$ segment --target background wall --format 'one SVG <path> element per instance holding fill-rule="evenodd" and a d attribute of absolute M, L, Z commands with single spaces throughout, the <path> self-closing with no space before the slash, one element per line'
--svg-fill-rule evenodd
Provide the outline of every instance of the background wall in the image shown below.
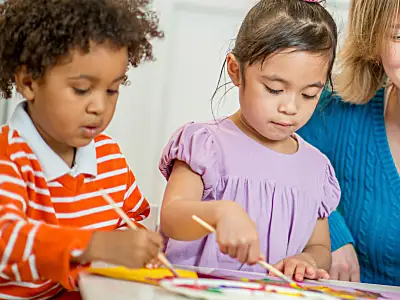
<path fill-rule="evenodd" d="M 248 10 L 256 1 L 248 0 L 155 0 L 153 6 L 159 13 L 162 27 L 165 31 L 166 37 L 163 41 L 155 43 L 155 55 L 158 61 L 145 63 L 140 67 L 129 72 L 130 86 L 122 88 L 116 114 L 107 132 L 118 141 L 136 175 L 140 187 L 151 203 L 156 205 L 161 202 L 165 181 L 158 172 L 158 163 L 163 147 L 167 142 L 173 131 L 186 122 L 208 120 L 213 119 L 209 100 L 216 86 L 222 64 L 226 54 L 229 50 L 241 22 Z M 349 0 L 328 0 L 326 5 L 337 21 L 342 36 L 347 20 Z M 232 90 L 215 109 L 216 117 L 223 116 L 233 112 L 238 108 L 236 91 Z M 9 101 L 0 100 L 0 120 L 3 124 L 14 109 L 19 97 Z"/>

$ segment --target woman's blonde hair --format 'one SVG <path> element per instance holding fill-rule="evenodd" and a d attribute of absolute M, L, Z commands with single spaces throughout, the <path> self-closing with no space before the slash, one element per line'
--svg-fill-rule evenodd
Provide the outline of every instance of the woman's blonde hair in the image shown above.
<path fill-rule="evenodd" d="M 339 73 L 335 79 L 335 89 L 344 101 L 359 104 L 367 103 L 385 83 L 386 77 L 384 69 L 381 61 L 381 54 L 389 50 L 389 39 L 392 35 L 391 29 L 394 31 L 399 10 L 399 6 L 400 0 L 352 0 L 350 10 L 348 32 L 342 50 L 339 54 L 338 62 L 339 66 Z"/>

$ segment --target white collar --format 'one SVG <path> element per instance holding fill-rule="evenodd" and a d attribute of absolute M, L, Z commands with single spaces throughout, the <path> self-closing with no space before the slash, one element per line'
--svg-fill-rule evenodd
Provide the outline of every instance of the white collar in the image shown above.
<path fill-rule="evenodd" d="M 25 101 L 18 104 L 9 122 L 9 129 L 16 130 L 29 146 L 37 157 L 47 181 L 51 181 L 56 179 L 69 173 L 74 176 L 81 174 L 86 174 L 94 176 L 97 176 L 97 161 L 95 144 L 93 140 L 86 146 L 77 149 L 75 160 L 75 164 L 72 170 L 51 148 L 50 148 L 40 135 L 26 111 L 26 101 Z"/>

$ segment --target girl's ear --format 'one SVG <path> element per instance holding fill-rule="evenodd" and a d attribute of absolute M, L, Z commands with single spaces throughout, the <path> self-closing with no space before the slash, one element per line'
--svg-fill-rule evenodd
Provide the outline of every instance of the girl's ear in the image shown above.
<path fill-rule="evenodd" d="M 240 65 L 238 61 L 235 56 L 231 53 L 227 55 L 227 63 L 226 61 L 227 67 L 227 71 L 231 79 L 232 83 L 236 86 L 240 86 L 241 84 L 242 79 L 241 74 Z"/>
<path fill-rule="evenodd" d="M 27 70 L 26 66 L 21 66 L 17 72 L 16 71 L 15 78 L 16 88 L 19 93 L 27 100 L 32 102 L 35 98 L 35 88 L 37 84 L 37 81 L 33 79 L 32 75 L 31 74 L 27 72 Z"/>

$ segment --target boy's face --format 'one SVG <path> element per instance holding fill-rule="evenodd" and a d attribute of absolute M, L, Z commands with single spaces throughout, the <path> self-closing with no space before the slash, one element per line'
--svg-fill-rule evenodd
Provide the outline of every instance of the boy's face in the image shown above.
<path fill-rule="evenodd" d="M 92 43 L 88 54 L 78 50 L 71 51 L 71 55 L 67 58 L 60 60 L 58 64 L 46 71 L 42 79 L 29 81 L 29 76 L 17 75 L 18 89 L 28 101 L 28 112 L 33 122 L 44 139 L 53 150 L 61 156 L 72 148 L 82 147 L 87 145 L 109 125 L 115 110 L 119 88 L 124 79 L 128 63 L 127 48 L 114 48 L 107 43 L 101 44 Z"/>

